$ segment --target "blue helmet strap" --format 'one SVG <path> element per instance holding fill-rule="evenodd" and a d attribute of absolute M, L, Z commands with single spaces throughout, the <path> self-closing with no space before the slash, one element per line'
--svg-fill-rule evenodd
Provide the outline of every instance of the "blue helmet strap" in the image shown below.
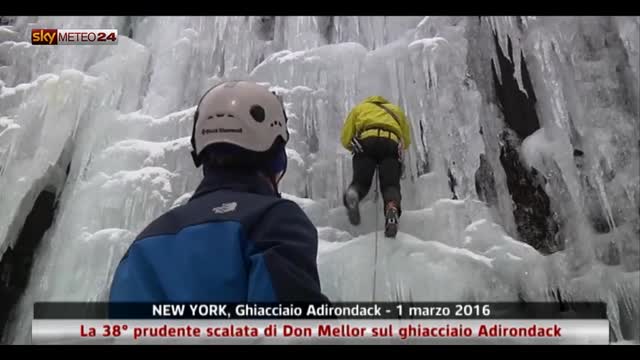
<path fill-rule="evenodd" d="M 274 155 L 271 159 L 265 170 L 272 183 L 277 194 L 280 196 L 279 189 L 279 184 L 286 172 L 288 163 L 288 160 L 285 147 L 283 145 L 280 149 L 276 151 Z"/>

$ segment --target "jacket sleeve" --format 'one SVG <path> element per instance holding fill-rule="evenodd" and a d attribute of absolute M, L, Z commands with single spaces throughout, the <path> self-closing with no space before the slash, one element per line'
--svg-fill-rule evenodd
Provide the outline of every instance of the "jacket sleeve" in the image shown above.
<path fill-rule="evenodd" d="M 357 106 L 349 114 L 343 126 L 341 137 L 341 142 L 344 148 L 351 151 L 351 142 L 352 138 L 356 135 L 356 128 Z"/>
<path fill-rule="evenodd" d="M 270 208 L 261 221 L 252 231 L 251 238 L 254 242 L 253 248 L 250 252 L 249 297 L 248 302 L 292 302 L 296 301 L 315 302 L 328 302 L 327 298 L 322 294 L 316 260 L 318 243 L 317 230 L 298 205 L 290 201 L 282 201 Z"/>
<path fill-rule="evenodd" d="M 401 129 L 403 137 L 403 141 L 404 149 L 408 149 L 411 144 L 411 128 L 410 128 L 408 120 L 405 113 L 401 111 Z"/>

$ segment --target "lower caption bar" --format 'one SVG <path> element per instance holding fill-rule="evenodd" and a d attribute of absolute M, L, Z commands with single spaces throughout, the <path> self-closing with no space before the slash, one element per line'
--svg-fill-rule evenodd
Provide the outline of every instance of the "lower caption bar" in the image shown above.
<path fill-rule="evenodd" d="M 432 344 L 462 345 L 469 344 L 512 345 L 516 344 L 529 345 L 563 345 L 610 344 L 609 321 L 593 319 L 587 320 L 538 320 L 534 319 L 520 320 L 413 320 L 257 320 L 146 320 L 92 320 L 32 320 L 32 344 L 244 344 L 248 345 L 287 344 L 308 344 L 319 345 L 328 344 L 358 345 L 365 344 L 378 345 L 401 344 L 413 345 Z"/>

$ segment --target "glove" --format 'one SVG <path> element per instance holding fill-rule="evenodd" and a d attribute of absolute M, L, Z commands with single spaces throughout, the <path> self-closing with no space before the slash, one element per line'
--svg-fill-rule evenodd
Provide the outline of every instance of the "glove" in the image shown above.
<path fill-rule="evenodd" d="M 352 152 L 353 154 L 360 153 L 364 152 L 363 148 L 361 144 L 358 140 L 358 139 L 354 137 L 351 141 L 350 143 L 352 150 Z"/>

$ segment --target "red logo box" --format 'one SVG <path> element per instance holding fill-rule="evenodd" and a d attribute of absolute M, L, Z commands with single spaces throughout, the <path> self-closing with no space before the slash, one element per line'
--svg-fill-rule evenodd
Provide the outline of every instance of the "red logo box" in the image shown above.
<path fill-rule="evenodd" d="M 57 29 L 32 29 L 31 34 L 31 43 L 34 45 L 57 45 L 58 42 Z"/>

